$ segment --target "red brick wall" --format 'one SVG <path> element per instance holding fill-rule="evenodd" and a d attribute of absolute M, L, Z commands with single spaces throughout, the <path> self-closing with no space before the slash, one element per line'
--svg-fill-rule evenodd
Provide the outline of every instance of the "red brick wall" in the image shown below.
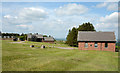
<path fill-rule="evenodd" d="M 99 42 L 97 43 L 98 45 L 97 49 L 96 47 L 94 47 L 95 42 L 88 42 L 88 47 L 86 49 L 85 44 L 85 42 L 78 42 L 78 49 L 81 50 L 98 50 L 107 51 L 111 51 L 115 52 L 115 43 L 108 43 L 108 47 L 106 49 L 105 46 L 105 42 Z M 91 47 L 91 45 L 92 45 L 92 46 Z"/>

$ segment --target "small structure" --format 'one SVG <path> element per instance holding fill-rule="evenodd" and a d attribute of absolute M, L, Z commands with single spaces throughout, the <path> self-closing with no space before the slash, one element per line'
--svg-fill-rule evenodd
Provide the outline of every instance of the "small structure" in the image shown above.
<path fill-rule="evenodd" d="M 43 40 L 43 35 L 39 34 L 35 36 L 37 37 L 36 41 L 38 42 L 42 42 Z"/>
<path fill-rule="evenodd" d="M 7 36 L 7 38 L 10 38 L 10 36 Z"/>
<path fill-rule="evenodd" d="M 39 34 L 28 34 L 27 36 L 27 40 L 30 41 L 42 42 L 43 40 L 43 35 Z"/>
<path fill-rule="evenodd" d="M 27 34 L 27 40 L 30 41 L 31 41 L 32 35 L 33 34 Z"/>
<path fill-rule="evenodd" d="M 13 38 L 13 41 L 18 41 L 18 38 Z"/>
<path fill-rule="evenodd" d="M 14 36 L 11 36 L 11 38 L 14 38 Z"/>
<path fill-rule="evenodd" d="M 33 46 L 35 45 L 30 45 L 31 48 L 35 47 Z"/>
<path fill-rule="evenodd" d="M 43 46 L 42 44 L 41 48 L 45 48 L 44 44 Z"/>
<path fill-rule="evenodd" d="M 8 38 L 5 36 L 3 36 L 3 38 Z"/>
<path fill-rule="evenodd" d="M 44 42 L 54 43 L 52 42 L 54 42 L 54 38 L 52 37 L 44 37 Z"/>
<path fill-rule="evenodd" d="M 115 45 L 116 41 L 114 32 L 97 32 L 87 31 L 89 32 L 82 31 L 78 31 L 78 39 L 77 37 L 78 45 L 78 49 L 81 50 L 98 50 L 107 51 L 111 51 L 115 52 Z"/>
<path fill-rule="evenodd" d="M 43 35 L 36 33 L 38 34 L 34 34 L 30 33 L 32 34 L 27 34 L 27 41 L 31 41 L 40 42 L 48 42 L 53 43 L 54 42 L 54 38 L 52 37 L 43 37 Z"/>

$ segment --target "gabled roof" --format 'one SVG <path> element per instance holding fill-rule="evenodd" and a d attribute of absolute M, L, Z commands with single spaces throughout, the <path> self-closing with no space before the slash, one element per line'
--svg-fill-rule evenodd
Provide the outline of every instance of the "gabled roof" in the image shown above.
<path fill-rule="evenodd" d="M 39 35 L 36 35 L 37 38 L 43 38 L 43 35 L 37 34 Z"/>
<path fill-rule="evenodd" d="M 31 34 L 27 34 L 28 39 L 29 38 L 32 38 L 32 35 Z"/>
<path fill-rule="evenodd" d="M 114 32 L 102 32 L 88 31 L 78 31 L 78 36 L 77 41 L 114 41 L 115 42 L 116 41 Z"/>
<path fill-rule="evenodd" d="M 36 37 L 37 38 L 43 38 L 43 35 L 39 34 L 27 34 L 28 38 Z"/>
<path fill-rule="evenodd" d="M 44 37 L 44 41 L 54 41 L 54 38 L 52 37 Z"/>

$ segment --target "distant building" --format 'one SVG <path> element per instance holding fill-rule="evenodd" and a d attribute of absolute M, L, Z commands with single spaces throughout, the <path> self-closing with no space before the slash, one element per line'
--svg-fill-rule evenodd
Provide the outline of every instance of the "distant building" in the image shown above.
<path fill-rule="evenodd" d="M 11 38 L 14 38 L 14 36 L 11 36 Z"/>
<path fill-rule="evenodd" d="M 12 39 L 14 40 L 12 41 L 16 41 L 20 40 L 16 37 Z"/>
<path fill-rule="evenodd" d="M 87 32 L 83 31 L 82 33 L 82 31 L 78 31 L 78 39 L 77 37 L 78 45 L 78 49 L 81 50 L 96 50 L 107 51 L 111 51 L 115 52 L 115 45 L 116 41 L 114 32 L 93 32 L 89 31 Z"/>
<path fill-rule="evenodd" d="M 5 38 L 7 38 L 7 36 L 2 37 Z"/>
<path fill-rule="evenodd" d="M 28 42 L 29 41 L 42 42 L 54 42 L 54 38 L 52 37 L 43 37 L 43 35 L 39 34 L 28 34 L 27 37 Z"/>
<path fill-rule="evenodd" d="M 44 37 L 44 42 L 54 42 L 55 41 L 53 37 Z"/>
<path fill-rule="evenodd" d="M 6 35 L 6 33 L 4 33 L 0 32 L 0 38 L 3 40 L 12 40 L 16 37 L 12 35 Z"/>
<path fill-rule="evenodd" d="M 43 35 L 39 35 L 41 34 L 37 35 L 36 36 L 36 41 L 38 42 L 42 42 L 43 40 Z"/>
<path fill-rule="evenodd" d="M 28 34 L 27 36 L 27 40 L 30 41 L 42 42 L 43 40 L 43 35 L 39 34 L 35 34 L 31 35 L 33 34 Z"/>

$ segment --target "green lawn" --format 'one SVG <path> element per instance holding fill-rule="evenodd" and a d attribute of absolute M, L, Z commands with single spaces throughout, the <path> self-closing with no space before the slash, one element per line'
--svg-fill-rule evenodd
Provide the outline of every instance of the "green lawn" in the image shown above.
<path fill-rule="evenodd" d="M 2 70 L 5 71 L 118 71 L 118 53 L 114 52 L 100 51 L 82 51 L 77 49 L 71 50 L 62 49 L 54 48 L 49 48 L 49 46 L 54 46 L 69 47 L 69 46 L 61 42 L 56 42 L 56 44 L 43 43 L 37 42 L 25 42 L 25 44 L 21 43 L 9 43 L 13 41 L 2 41 Z M 37 47 L 40 47 L 40 45 L 45 45 L 48 47 L 44 49 L 36 48 L 30 48 L 30 45 L 33 44 Z"/>

